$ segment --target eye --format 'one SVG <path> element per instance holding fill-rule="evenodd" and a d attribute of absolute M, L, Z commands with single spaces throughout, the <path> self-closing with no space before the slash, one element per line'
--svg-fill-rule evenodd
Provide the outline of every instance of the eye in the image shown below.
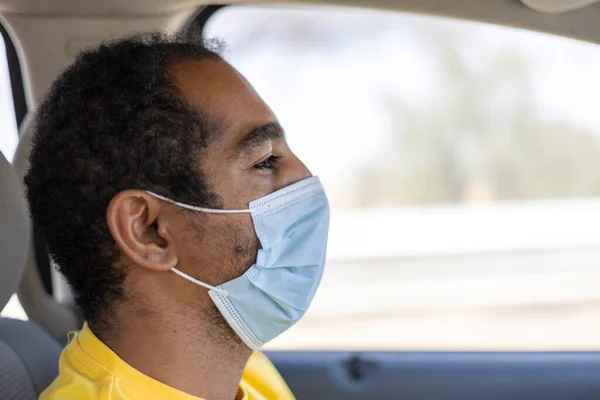
<path fill-rule="evenodd" d="M 267 169 L 271 170 L 276 168 L 278 161 L 281 157 L 272 155 L 266 159 L 258 164 L 254 165 L 254 168 L 262 170 L 267 170 Z"/>

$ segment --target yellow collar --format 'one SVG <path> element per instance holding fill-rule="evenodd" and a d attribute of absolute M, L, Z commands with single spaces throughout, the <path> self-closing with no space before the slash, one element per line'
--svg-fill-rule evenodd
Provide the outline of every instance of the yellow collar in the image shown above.
<path fill-rule="evenodd" d="M 125 362 L 98 338 L 90 329 L 86 323 L 74 339 L 79 348 L 92 360 L 83 360 L 87 365 L 91 361 L 95 362 L 94 368 L 102 367 L 113 375 L 119 380 L 119 384 L 126 390 L 136 397 L 147 399 L 151 399 L 190 400 L 203 400 L 171 387 L 140 372 Z M 236 397 L 239 399 L 244 399 L 245 395 L 241 389 Z"/>

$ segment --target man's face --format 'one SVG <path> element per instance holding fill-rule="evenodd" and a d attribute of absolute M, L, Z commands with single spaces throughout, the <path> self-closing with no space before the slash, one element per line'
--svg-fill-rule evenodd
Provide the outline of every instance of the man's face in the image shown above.
<path fill-rule="evenodd" d="M 199 167 L 207 184 L 222 200 L 222 209 L 247 209 L 250 202 L 310 176 L 310 172 L 290 150 L 283 136 L 283 132 L 272 112 L 240 74 L 225 62 L 216 60 L 187 60 L 172 66 L 171 73 L 184 97 L 192 106 L 209 116 L 217 131 L 199 158 Z M 163 202 L 160 208 L 166 208 L 170 219 L 172 240 L 177 252 L 177 268 L 202 281 L 215 286 L 240 276 L 255 262 L 259 245 L 250 214 L 215 214 L 185 211 Z M 205 290 L 171 274 L 184 301 Z"/>

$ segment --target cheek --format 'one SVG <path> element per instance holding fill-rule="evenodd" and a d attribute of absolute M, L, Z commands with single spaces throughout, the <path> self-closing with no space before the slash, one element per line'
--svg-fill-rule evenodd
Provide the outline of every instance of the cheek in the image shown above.
<path fill-rule="evenodd" d="M 199 279 L 218 277 L 220 273 L 219 263 L 221 260 L 224 244 L 221 239 L 226 237 L 228 233 L 227 227 L 221 224 L 215 224 L 212 218 L 202 215 L 188 217 L 185 225 L 180 232 L 180 239 L 177 244 L 177 249 L 180 262 L 185 269 L 196 274 Z M 209 283 L 214 283 L 212 279 Z"/>
<path fill-rule="evenodd" d="M 258 249 L 260 248 L 260 244 L 256 235 L 250 215 L 245 215 L 246 218 L 238 222 L 237 226 L 231 226 L 232 239 L 231 248 L 233 257 L 232 264 L 232 271 L 234 276 L 238 276 L 244 273 L 251 265 L 255 263 Z"/>
<path fill-rule="evenodd" d="M 228 209 L 248 209 L 249 203 L 266 195 L 272 192 L 276 189 L 276 184 L 274 175 L 270 172 L 262 173 L 257 170 L 245 168 L 246 169 L 237 169 L 233 171 L 230 170 L 224 177 L 211 183 L 215 192 L 219 194 L 223 202 L 223 208 Z"/>
<path fill-rule="evenodd" d="M 188 265 L 189 271 L 195 271 L 197 277 L 206 279 L 212 284 L 219 284 L 242 275 L 255 262 L 259 243 L 255 233 L 250 214 L 230 214 L 228 215 L 214 215 L 204 216 L 192 222 L 182 249 L 183 255 L 180 260 Z"/>

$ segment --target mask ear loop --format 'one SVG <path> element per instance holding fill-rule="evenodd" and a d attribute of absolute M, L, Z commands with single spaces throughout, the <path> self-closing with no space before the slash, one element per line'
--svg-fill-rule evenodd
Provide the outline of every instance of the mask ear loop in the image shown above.
<path fill-rule="evenodd" d="M 165 197 L 157 194 L 150 191 L 145 191 L 146 193 L 151 195 L 159 199 L 178 206 L 189 210 L 210 213 L 222 214 L 233 213 L 251 213 L 250 209 L 233 210 L 229 210 L 213 209 L 193 206 L 182 203 L 180 203 Z"/>
<path fill-rule="evenodd" d="M 228 291 L 212 286 L 194 278 L 175 268 L 170 269 L 183 278 L 188 280 L 201 286 L 214 291 L 218 294 L 222 296 L 227 297 L 228 295 Z"/>
<path fill-rule="evenodd" d="M 226 210 L 212 209 L 200 207 L 197 207 L 174 201 L 170 199 L 152 192 L 150 191 L 144 191 L 147 193 L 159 199 L 178 206 L 189 210 L 210 213 L 218 213 L 222 214 L 233 213 L 251 213 L 251 209 L 237 210 Z M 175 268 L 170 269 L 175 273 L 183 278 L 215 292 L 220 295 L 226 297 L 228 296 L 228 291 L 212 286 L 190 276 L 179 270 Z"/>

